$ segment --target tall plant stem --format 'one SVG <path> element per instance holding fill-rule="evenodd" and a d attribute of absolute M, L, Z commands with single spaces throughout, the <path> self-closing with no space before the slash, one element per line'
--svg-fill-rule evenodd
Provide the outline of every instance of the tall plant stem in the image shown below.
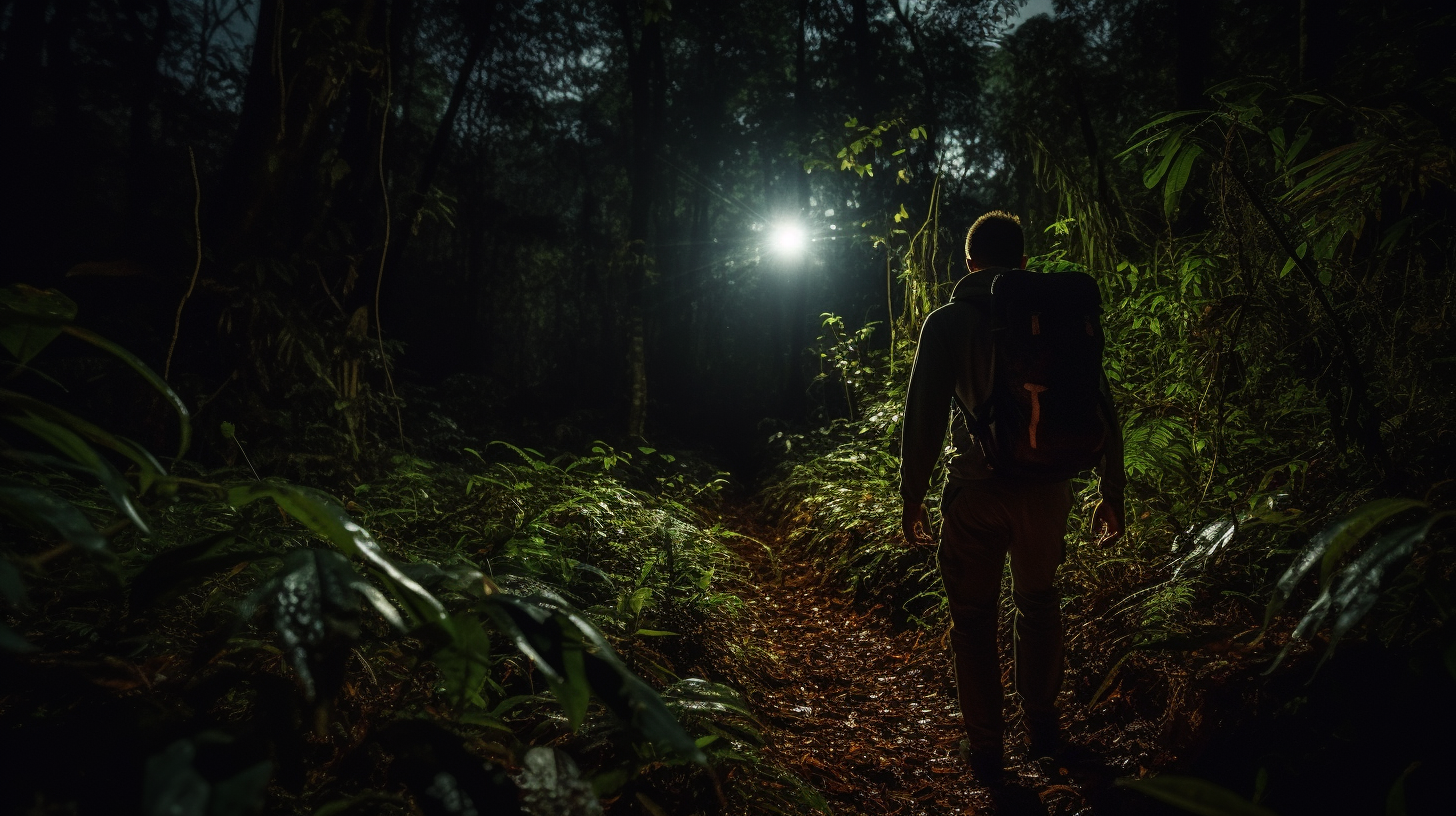
<path fill-rule="evenodd" d="M 200 223 L 200 184 L 193 147 L 189 147 L 188 152 L 191 171 L 194 184 L 194 228 L 196 244 L 196 260 L 189 286 L 179 303 L 174 322 L 174 331 L 169 346 L 164 365 L 163 380 L 169 380 L 171 364 L 180 333 L 180 323 L 185 305 L 192 294 L 198 279 L 202 262 L 202 243 Z"/>
<path fill-rule="evenodd" d="M 398 395 L 392 377 L 390 362 L 383 342 L 382 323 L 380 311 L 382 284 L 391 237 L 392 219 L 384 162 L 384 148 L 392 96 L 392 66 L 387 32 L 385 42 L 385 59 L 386 91 L 381 117 L 377 166 L 384 211 L 384 233 L 374 295 L 374 316 L 379 350 L 387 384 L 394 402 L 394 409 L 401 446 L 406 444 Z"/>

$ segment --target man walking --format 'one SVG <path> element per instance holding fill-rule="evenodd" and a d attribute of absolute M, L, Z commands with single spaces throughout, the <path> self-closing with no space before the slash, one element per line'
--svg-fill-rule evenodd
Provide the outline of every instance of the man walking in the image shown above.
<path fill-rule="evenodd" d="M 986 785 L 1000 785 L 1003 771 L 1003 692 L 996 636 L 1001 583 L 1008 554 L 1013 578 L 1015 687 L 1029 733 L 1032 757 L 1054 756 L 1061 741 L 1056 700 L 1063 678 L 1063 635 L 1055 573 L 1064 556 L 1066 525 L 1072 501 L 1070 477 L 1094 466 L 1100 478 L 1101 501 L 1094 516 L 1106 542 L 1124 531 L 1122 442 L 1119 426 L 1101 367 L 1102 336 L 1096 283 L 1081 273 L 1039 274 L 1025 271 L 1024 237 L 1018 217 L 996 210 L 980 217 L 965 239 L 968 274 L 956 285 L 951 302 L 929 315 L 923 324 L 907 396 L 902 437 L 901 493 L 904 502 L 903 531 L 910 546 L 933 546 L 924 498 L 944 440 L 952 403 L 956 404 L 951 430 L 954 452 L 941 505 L 944 524 L 938 557 L 952 620 L 951 643 L 972 772 Z"/>

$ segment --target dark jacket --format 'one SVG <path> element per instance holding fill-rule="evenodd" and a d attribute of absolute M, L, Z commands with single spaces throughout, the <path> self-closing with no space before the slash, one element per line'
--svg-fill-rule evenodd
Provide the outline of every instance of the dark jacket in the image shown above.
<path fill-rule="evenodd" d="M 954 289 L 953 302 L 934 310 L 923 323 L 907 394 L 901 438 L 901 495 L 908 504 L 923 502 L 949 425 L 954 452 L 948 466 L 951 484 L 991 478 L 981 448 L 972 435 L 963 409 L 975 410 L 990 396 L 994 372 L 989 303 L 991 282 L 999 268 L 987 268 L 965 276 Z M 1120 483 L 1124 480 L 1120 426 L 1104 379 L 1102 408 L 1113 431 L 1106 456 L 1098 471 L 1103 478 Z"/>

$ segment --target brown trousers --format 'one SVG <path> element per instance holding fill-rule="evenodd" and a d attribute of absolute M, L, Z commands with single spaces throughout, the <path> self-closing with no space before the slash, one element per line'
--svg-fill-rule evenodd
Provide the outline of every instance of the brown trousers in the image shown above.
<path fill-rule="evenodd" d="M 1003 708 L 1004 696 L 997 639 L 998 612 L 1004 568 L 1009 552 L 1015 605 L 1014 642 L 1015 685 L 1029 729 L 1054 730 L 1057 723 L 1056 699 L 1062 683 L 1064 670 L 1060 599 L 1053 585 L 1056 569 L 1064 559 L 1066 526 L 1072 500 L 1070 482 L 1026 483 L 991 478 L 947 487 L 942 501 L 943 525 L 939 562 L 952 620 L 951 636 L 958 694 L 971 750 L 978 752 L 1001 752 L 1004 729 Z"/>

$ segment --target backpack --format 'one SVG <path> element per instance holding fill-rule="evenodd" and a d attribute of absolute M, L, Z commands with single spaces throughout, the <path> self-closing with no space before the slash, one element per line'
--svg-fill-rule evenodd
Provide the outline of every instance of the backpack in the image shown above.
<path fill-rule="evenodd" d="M 980 444 L 988 465 L 997 476 L 1036 481 L 1057 481 L 1073 477 L 1099 463 L 1108 437 L 1100 392 L 1104 338 L 1100 323 L 1100 295 L 1095 281 L 1084 272 L 1038 273 L 1017 269 L 996 273 L 989 287 L 994 362 L 991 393 L 984 403 L 966 412 L 970 429 Z"/>

